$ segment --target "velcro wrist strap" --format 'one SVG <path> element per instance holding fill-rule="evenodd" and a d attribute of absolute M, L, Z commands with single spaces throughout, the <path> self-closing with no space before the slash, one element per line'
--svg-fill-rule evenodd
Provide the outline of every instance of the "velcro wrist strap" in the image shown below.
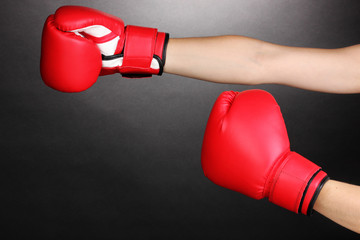
<path fill-rule="evenodd" d="M 132 75 L 136 75 L 136 77 L 147 76 L 151 76 L 151 74 L 158 74 L 154 70 L 150 68 L 153 57 L 155 50 L 155 46 L 157 34 L 157 29 L 128 25 L 125 31 L 125 40 L 123 56 L 123 62 L 120 71 L 122 74 L 131 76 Z"/>
<path fill-rule="evenodd" d="M 301 212 L 306 214 L 308 213 L 308 209 L 318 186 L 327 175 L 319 169 L 321 168 L 307 159 L 294 152 L 291 151 L 279 167 L 273 181 L 269 195 L 269 201 L 280 206 L 297 213 Z M 322 173 L 318 176 L 317 176 L 320 171 Z"/>

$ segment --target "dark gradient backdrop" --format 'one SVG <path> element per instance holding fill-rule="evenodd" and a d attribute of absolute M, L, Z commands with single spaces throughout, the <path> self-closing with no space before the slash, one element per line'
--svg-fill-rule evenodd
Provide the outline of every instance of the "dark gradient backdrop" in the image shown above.
<path fill-rule="evenodd" d="M 154 237 L 161 239 L 261 239 L 273 237 L 277 239 L 341 237 L 346 240 L 359 237 L 318 214 L 310 218 L 289 212 L 264 200 L 256 201 L 213 184 L 203 174 L 200 163 L 202 139 L 207 119 L 213 103 L 221 92 L 227 90 L 240 91 L 253 88 L 265 89 L 274 95 L 282 109 L 293 149 L 323 167 L 331 178 L 360 185 L 360 124 L 360 95 L 340 95 L 312 92 L 276 85 L 257 86 L 221 85 L 166 74 L 148 79 L 129 80 L 117 75 L 101 77 L 90 90 L 75 94 L 60 93 L 45 86 L 40 78 L 39 65 L 42 25 L 48 15 L 54 12 L 60 5 L 71 4 L 90 6 L 119 16 L 128 24 L 156 27 L 170 33 L 172 37 L 185 37 L 233 34 L 244 35 L 280 44 L 311 47 L 334 48 L 357 44 L 360 40 L 360 1 L 326 0 L 271 0 L 214 0 L 154 1 L 138 0 L 87 1 L 3 0 L 0 9 L 1 30 L 0 133 L 1 155 L 0 168 L 1 234 L 3 239 L 123 239 L 143 239 Z M 5 233 L 10 233 L 7 238 L 3 238 Z"/>

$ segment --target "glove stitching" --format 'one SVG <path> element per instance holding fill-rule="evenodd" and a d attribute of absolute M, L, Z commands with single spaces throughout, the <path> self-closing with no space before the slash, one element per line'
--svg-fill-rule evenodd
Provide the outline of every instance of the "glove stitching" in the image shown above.
<path fill-rule="evenodd" d="M 267 196 L 269 199 L 270 200 L 276 184 L 278 179 L 279 178 L 275 176 L 280 176 L 281 172 L 279 173 L 277 173 L 277 169 L 278 169 L 283 165 L 285 166 L 286 164 L 289 160 L 289 155 L 290 151 L 291 150 L 287 151 L 279 158 L 279 161 L 275 161 L 272 166 L 270 171 L 267 173 L 266 180 L 263 187 L 263 196 L 266 196 L 266 193 L 268 193 Z M 283 169 L 283 168 L 284 167 L 280 168 Z"/>

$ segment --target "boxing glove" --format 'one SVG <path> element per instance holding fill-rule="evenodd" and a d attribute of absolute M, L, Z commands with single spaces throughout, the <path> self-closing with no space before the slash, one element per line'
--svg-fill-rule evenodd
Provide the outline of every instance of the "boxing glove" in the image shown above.
<path fill-rule="evenodd" d="M 125 77 L 136 78 L 145 77 L 149 77 L 154 74 L 161 75 L 164 67 L 166 56 L 166 48 L 169 37 L 169 33 L 159 32 L 154 28 L 141 27 L 129 25 L 125 27 L 123 21 L 119 18 L 94 9 L 80 6 L 63 6 L 56 10 L 55 14 L 49 16 L 46 21 L 43 28 L 41 54 L 40 68 L 42 78 L 47 85 L 60 91 L 67 92 L 79 92 L 87 89 L 95 83 L 99 75 L 104 75 L 116 73 L 120 73 Z"/>
<path fill-rule="evenodd" d="M 296 213 L 311 215 L 313 206 L 322 187 L 328 179 L 327 174 L 318 166 L 297 153 L 290 150 L 290 146 L 284 121 L 280 109 L 275 100 L 269 93 L 261 90 L 249 90 L 242 93 L 230 91 L 222 93 L 216 101 L 211 112 L 206 128 L 203 142 L 201 162 L 204 173 L 212 182 L 221 186 L 244 194 L 255 199 L 267 198 L 271 202 Z"/>

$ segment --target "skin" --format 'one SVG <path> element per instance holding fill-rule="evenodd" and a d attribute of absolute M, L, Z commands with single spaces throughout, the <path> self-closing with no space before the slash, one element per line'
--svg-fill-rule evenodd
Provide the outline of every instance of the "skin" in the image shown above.
<path fill-rule="evenodd" d="M 280 84 L 315 91 L 333 93 L 360 93 L 360 45 L 356 45 L 338 49 L 321 49 L 290 47 L 273 44 L 259 40 L 241 36 L 221 36 L 218 37 L 170 39 L 167 49 L 167 57 L 164 72 L 212 82 L 223 83 L 252 85 L 261 84 Z"/>
<path fill-rule="evenodd" d="M 329 180 L 324 186 L 314 206 L 314 210 L 315 210 L 333 221 L 355 232 L 360 234 L 360 186 L 352 185 L 350 184 L 332 180 Z"/>
<path fill-rule="evenodd" d="M 283 46 L 241 36 L 220 36 L 218 37 L 170 39 L 167 49 L 167 57 L 164 72 L 197 79 L 219 83 L 242 84 L 250 85 L 263 84 L 281 84 L 314 91 L 333 93 L 360 93 L 360 45 L 356 45 L 337 49 L 325 49 L 303 48 Z M 337 181 L 329 180 L 322 189 L 314 206 L 314 210 L 346 228 L 360 234 L 360 187 Z"/>

